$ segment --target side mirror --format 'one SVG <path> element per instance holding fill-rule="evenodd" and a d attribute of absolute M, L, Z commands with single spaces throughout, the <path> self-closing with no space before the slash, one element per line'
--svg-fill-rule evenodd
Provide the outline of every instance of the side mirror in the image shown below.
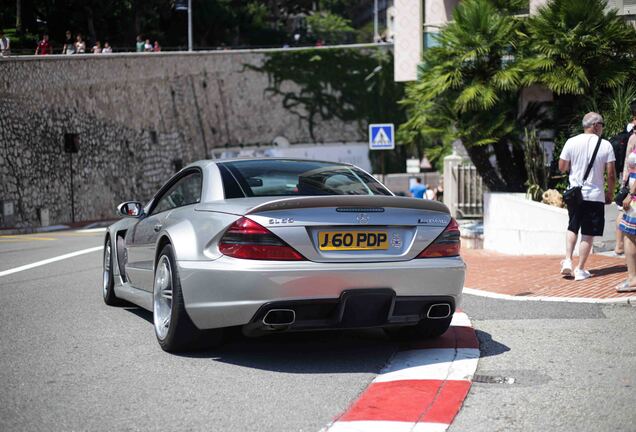
<path fill-rule="evenodd" d="M 118 205 L 117 210 L 118 215 L 128 217 L 138 217 L 142 215 L 143 211 L 143 207 L 141 202 L 133 201 L 128 201 Z"/>

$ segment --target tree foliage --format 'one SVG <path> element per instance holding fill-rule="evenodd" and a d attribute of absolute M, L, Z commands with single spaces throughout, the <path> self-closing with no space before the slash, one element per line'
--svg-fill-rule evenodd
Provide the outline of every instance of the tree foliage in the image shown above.
<path fill-rule="evenodd" d="M 33 41 L 43 33 L 48 33 L 55 47 L 62 47 L 65 30 L 71 30 L 73 34 L 80 33 L 92 41 L 107 40 L 116 48 L 129 49 L 133 47 L 136 35 L 158 41 L 166 48 L 184 48 L 187 44 L 187 13 L 174 10 L 175 0 L 19 0 L 21 7 L 22 34 L 13 40 L 13 48 L 32 48 Z M 329 36 L 348 29 L 348 22 L 357 13 L 359 5 L 369 1 L 323 0 L 193 0 L 193 34 L 195 47 L 244 46 L 279 46 L 293 41 L 293 35 L 299 28 L 307 28 L 302 18 L 313 14 L 320 19 L 319 28 L 325 27 Z M 0 8 L 0 28 L 15 29 L 17 3 Z M 313 43 L 304 33 L 302 42 Z"/>
<path fill-rule="evenodd" d="M 390 123 L 399 124 L 405 121 L 405 112 L 397 103 L 404 97 L 404 85 L 394 81 L 393 70 L 393 54 L 388 48 L 380 47 L 366 50 L 345 48 L 294 50 L 270 53 L 261 66 L 245 65 L 251 69 L 268 74 L 270 84 L 265 92 L 282 98 L 283 106 L 307 125 L 312 140 L 317 141 L 316 126 L 321 122 L 336 119 L 347 122 L 357 122 L 361 135 L 366 136 L 368 123 Z M 400 149 L 398 154 L 388 161 L 388 171 L 402 172 L 404 168 L 404 149 Z M 377 161 L 372 161 L 378 169 Z"/>
<path fill-rule="evenodd" d="M 316 37 L 327 43 L 336 44 L 344 43 L 347 39 L 347 34 L 354 31 L 350 24 L 350 21 L 339 16 L 328 12 L 323 13 L 314 13 L 307 17 L 307 23 Z"/>
<path fill-rule="evenodd" d="M 524 129 L 551 126 L 558 136 L 569 133 L 593 100 L 599 107 L 607 107 L 610 95 L 635 77 L 636 31 L 613 12 L 606 13 L 604 0 L 552 0 L 529 19 L 510 15 L 523 8 L 522 2 L 515 0 L 464 0 L 455 8 L 452 21 L 442 29 L 437 38 L 439 45 L 426 50 L 419 71 L 419 80 L 408 86 L 403 103 L 408 109 L 408 120 L 400 129 L 400 137 L 412 145 L 423 145 L 438 158 L 448 151 L 452 142 L 460 138 L 490 190 L 522 191 L 527 180 L 526 164 L 524 160 Z M 534 85 L 545 86 L 555 93 L 555 101 L 548 112 L 544 106 L 532 104 L 520 111 L 520 96 L 524 89 Z"/>
<path fill-rule="evenodd" d="M 522 21 L 509 15 L 506 10 L 498 9 L 490 0 L 469 0 L 463 2 L 454 10 L 453 21 L 446 26 L 438 36 L 439 45 L 426 50 L 419 71 L 419 80 L 407 87 L 407 96 L 403 102 L 408 110 L 408 120 L 401 129 L 401 137 L 415 139 L 419 138 L 429 146 L 443 145 L 448 149 L 452 141 L 461 139 L 488 187 L 495 190 L 522 190 L 525 179 L 523 160 L 518 161 L 518 155 L 522 153 L 520 142 L 515 133 L 523 118 L 517 111 L 517 99 L 523 71 L 513 54 L 524 36 Z M 490 155 L 496 156 L 497 164 L 491 164 Z"/>

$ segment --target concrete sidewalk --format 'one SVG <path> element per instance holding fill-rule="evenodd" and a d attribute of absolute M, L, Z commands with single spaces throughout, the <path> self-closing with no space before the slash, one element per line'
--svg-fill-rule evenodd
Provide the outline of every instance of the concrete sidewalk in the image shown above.
<path fill-rule="evenodd" d="M 593 277 L 583 281 L 574 281 L 573 277 L 565 277 L 560 274 L 560 263 L 563 257 L 559 256 L 511 256 L 485 250 L 463 249 L 461 253 L 467 265 L 467 275 L 464 287 L 514 296 L 539 297 L 558 297 L 604 299 L 619 299 L 636 298 L 636 292 L 616 293 L 615 286 L 627 278 L 627 270 L 624 257 L 613 257 L 601 255 L 590 255 L 586 265 Z M 575 267 L 579 257 L 575 257 L 573 263 Z"/>

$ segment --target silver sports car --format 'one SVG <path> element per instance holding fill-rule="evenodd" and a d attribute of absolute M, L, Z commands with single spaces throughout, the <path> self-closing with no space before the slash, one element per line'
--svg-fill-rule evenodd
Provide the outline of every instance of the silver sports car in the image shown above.
<path fill-rule="evenodd" d="M 459 227 L 445 206 L 439 202 L 394 196 L 388 189 L 364 171 L 352 165 L 310 160 L 274 159 L 239 159 L 195 162 L 181 170 L 168 181 L 145 206 L 133 200 L 118 205 L 118 213 L 125 218 L 110 226 L 105 234 L 103 264 L 103 299 L 110 306 L 129 301 L 153 312 L 155 333 L 162 349 L 173 352 L 221 343 L 224 329 L 240 326 L 244 335 L 255 336 L 274 332 L 381 327 L 391 334 L 433 338 L 445 332 L 460 301 L 466 267 L 460 256 Z"/>

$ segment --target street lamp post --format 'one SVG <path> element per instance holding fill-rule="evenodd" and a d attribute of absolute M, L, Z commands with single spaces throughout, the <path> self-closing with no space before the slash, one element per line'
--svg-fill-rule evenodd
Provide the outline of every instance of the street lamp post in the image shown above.
<path fill-rule="evenodd" d="M 188 24 L 188 51 L 193 51 L 192 32 L 192 0 L 177 0 L 175 4 L 175 11 L 183 11 L 187 10 L 188 18 L 187 16 Z"/>
<path fill-rule="evenodd" d="M 378 0 L 374 0 L 374 42 L 378 42 L 380 38 L 379 34 L 378 15 Z"/>
<path fill-rule="evenodd" d="M 188 0 L 188 51 L 193 51 L 192 34 L 192 0 Z"/>

